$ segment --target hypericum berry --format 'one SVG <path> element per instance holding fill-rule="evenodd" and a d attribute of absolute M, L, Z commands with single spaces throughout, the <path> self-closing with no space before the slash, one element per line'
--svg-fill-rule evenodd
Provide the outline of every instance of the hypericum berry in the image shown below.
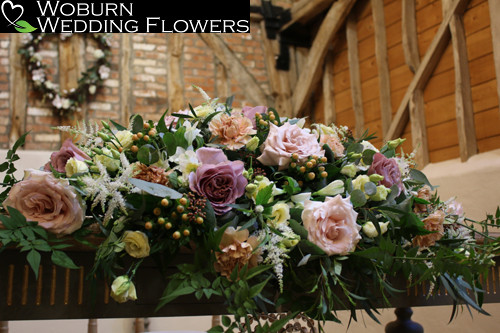
<path fill-rule="evenodd" d="M 133 145 L 130 150 L 134 153 L 137 153 L 139 149 L 136 145 Z"/>
<path fill-rule="evenodd" d="M 172 228 L 172 223 L 168 222 L 165 224 L 165 229 L 169 230 L 170 229 Z"/>
<path fill-rule="evenodd" d="M 179 199 L 179 203 L 183 206 L 186 206 L 188 202 L 186 198 L 182 197 L 184 198 Z"/>
<path fill-rule="evenodd" d="M 183 206 L 179 205 L 176 207 L 177 212 L 179 213 L 183 213 L 185 209 Z"/>
<path fill-rule="evenodd" d="M 184 213 L 184 215 L 183 213 L 181 217 L 182 221 L 186 222 L 187 220 L 188 222 L 189 217 L 188 214 Z"/>
<path fill-rule="evenodd" d="M 165 198 L 161 200 L 160 204 L 164 207 L 168 207 L 170 203 L 168 199 Z"/>
<path fill-rule="evenodd" d="M 157 223 L 161 225 L 165 223 L 165 219 L 163 217 L 159 217 L 157 220 Z"/>
<path fill-rule="evenodd" d="M 149 142 L 150 138 L 148 135 L 144 135 L 143 140 L 147 142 Z"/>
<path fill-rule="evenodd" d="M 150 129 L 150 124 L 146 122 L 145 122 L 143 126 L 143 128 L 147 130 Z"/>
<path fill-rule="evenodd" d="M 137 135 L 137 136 L 140 140 L 143 136 L 143 133 L 142 132 L 138 132 Z"/>
<path fill-rule="evenodd" d="M 323 173 L 322 171 L 320 175 L 323 179 L 324 178 L 328 177 L 328 173 L 326 171 L 323 171 Z"/>
<path fill-rule="evenodd" d="M 187 229 L 186 228 L 183 232 L 183 235 L 186 237 L 190 235 L 190 231 Z"/>
<path fill-rule="evenodd" d="M 196 221 L 197 224 L 203 224 L 204 220 L 202 217 L 197 217 L 195 221 Z"/>
<path fill-rule="evenodd" d="M 306 167 L 310 169 L 314 166 L 313 162 L 310 161 L 306 163 Z"/>
<path fill-rule="evenodd" d="M 146 230 L 150 230 L 154 227 L 153 226 L 152 222 L 149 221 L 145 223 L 145 228 Z"/>
<path fill-rule="evenodd" d="M 176 240 L 180 239 L 181 235 L 182 234 L 178 231 L 175 231 L 172 236 L 175 240 Z"/>
<path fill-rule="evenodd" d="M 307 175 L 307 176 L 309 180 L 313 180 L 315 177 L 316 176 L 314 172 L 309 172 Z"/>
<path fill-rule="evenodd" d="M 157 216 L 161 215 L 161 208 L 157 207 L 155 209 L 154 207 L 153 214 Z"/>
<path fill-rule="evenodd" d="M 149 136 L 155 136 L 157 134 L 156 129 L 152 128 L 154 129 L 150 129 L 148 133 Z"/>

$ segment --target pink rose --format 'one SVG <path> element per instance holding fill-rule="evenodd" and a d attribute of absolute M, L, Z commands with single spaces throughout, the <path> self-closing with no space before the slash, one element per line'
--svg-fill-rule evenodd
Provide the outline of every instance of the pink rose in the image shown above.
<path fill-rule="evenodd" d="M 356 223 L 358 213 L 355 212 L 349 198 L 343 199 L 340 194 L 334 197 L 326 197 L 324 202 L 306 200 L 304 204 L 304 209 L 302 213 L 302 220 L 305 227 L 308 231 L 308 240 L 315 244 L 322 249 L 329 255 L 345 255 L 354 250 L 361 237 L 359 233 L 361 226 Z"/>
<path fill-rule="evenodd" d="M 195 172 L 191 172 L 189 176 L 189 185 L 191 190 L 206 197 L 213 207 L 216 214 L 221 215 L 231 210 L 228 204 L 232 204 L 245 193 L 245 188 L 248 183 L 247 179 L 243 176 L 244 164 L 242 161 L 229 161 L 221 149 L 204 147 L 197 150 L 196 153 L 198 160 L 202 163 Z"/>
<path fill-rule="evenodd" d="M 262 155 L 258 159 L 262 164 L 270 166 L 278 165 L 280 170 L 286 169 L 291 160 L 291 154 L 297 154 L 299 163 L 305 162 L 308 157 L 315 155 L 319 157 L 324 156 L 324 152 L 318 142 L 316 135 L 312 134 L 294 124 L 286 123 L 279 127 L 270 123 L 270 129 L 266 140 L 261 147 Z"/>
<path fill-rule="evenodd" d="M 258 106 L 254 107 L 246 106 L 242 108 L 242 112 L 244 116 L 250 119 L 253 125 L 254 130 L 255 129 L 257 128 L 256 123 L 256 115 L 265 113 L 267 111 L 267 107 L 265 106 Z"/>
<path fill-rule="evenodd" d="M 63 144 L 58 152 L 53 152 L 50 158 L 50 162 L 46 163 L 44 170 L 47 171 L 51 171 L 51 165 L 56 171 L 61 173 L 65 173 L 65 169 L 67 161 L 71 158 L 81 161 L 90 160 L 90 157 L 76 146 L 73 143 L 71 139 L 67 139 Z"/>
<path fill-rule="evenodd" d="M 403 186 L 401 178 L 401 172 L 398 165 L 397 161 L 395 159 L 386 157 L 380 153 L 375 153 L 373 157 L 372 163 L 368 171 L 368 175 L 377 174 L 383 176 L 384 178 L 380 183 L 386 187 L 390 188 L 394 185 L 398 186 L 399 190 L 398 195 L 403 190 Z"/>
<path fill-rule="evenodd" d="M 85 216 L 83 206 L 77 193 L 70 185 L 68 180 L 55 178 L 52 173 L 38 170 L 26 170 L 24 179 L 13 186 L 8 197 L 3 204 L 4 207 L 10 206 L 18 210 L 25 216 L 28 221 L 37 221 L 39 225 L 51 232 L 57 234 L 70 234 L 81 227 Z"/>

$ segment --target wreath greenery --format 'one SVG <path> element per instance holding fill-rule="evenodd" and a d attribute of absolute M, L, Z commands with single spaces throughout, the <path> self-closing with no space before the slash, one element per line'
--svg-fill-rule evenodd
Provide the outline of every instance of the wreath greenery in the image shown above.
<path fill-rule="evenodd" d="M 30 33 L 28 33 L 22 47 L 19 48 L 18 53 L 24 58 L 29 74 L 29 79 L 33 85 L 34 89 L 42 94 L 44 101 L 49 100 L 53 108 L 59 115 L 63 115 L 77 111 L 82 104 L 87 100 L 89 96 L 95 94 L 98 87 L 102 85 L 103 81 L 109 77 L 110 69 L 110 63 L 109 58 L 111 55 L 109 37 L 110 34 L 102 33 L 84 34 L 96 41 L 98 48 L 93 52 L 96 59 L 95 64 L 82 73 L 77 87 L 68 91 L 66 90 L 61 91 L 58 84 L 51 81 L 47 76 L 46 65 L 42 63 L 42 57 L 40 52 L 40 48 L 42 41 L 57 34 L 61 40 L 70 38 L 72 34 Z"/>

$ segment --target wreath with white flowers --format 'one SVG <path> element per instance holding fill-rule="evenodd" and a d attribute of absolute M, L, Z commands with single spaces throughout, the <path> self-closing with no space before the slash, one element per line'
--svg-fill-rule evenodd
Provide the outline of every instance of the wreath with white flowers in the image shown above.
<path fill-rule="evenodd" d="M 17 52 L 23 56 L 29 73 L 29 77 L 35 90 L 40 92 L 44 101 L 49 100 L 55 111 L 62 115 L 78 111 L 80 106 L 85 102 L 90 95 L 94 95 L 97 89 L 110 74 L 110 65 L 109 58 L 111 54 L 109 38 L 110 34 L 104 33 L 85 34 L 96 41 L 98 47 L 94 52 L 94 56 L 96 60 L 95 64 L 82 73 L 78 81 L 78 86 L 74 89 L 61 91 L 58 85 L 47 78 L 46 65 L 42 63 L 42 57 L 39 51 L 41 42 L 46 38 L 57 34 L 62 41 L 72 36 L 72 34 L 38 33 L 27 33 L 23 45 Z"/>

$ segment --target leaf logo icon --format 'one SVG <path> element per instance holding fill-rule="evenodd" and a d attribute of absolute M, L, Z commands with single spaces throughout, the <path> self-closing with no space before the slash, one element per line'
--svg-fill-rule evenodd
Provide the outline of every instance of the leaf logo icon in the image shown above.
<path fill-rule="evenodd" d="M 6 20 L 11 24 L 8 25 L 14 25 L 15 29 L 20 32 L 27 33 L 31 32 L 37 29 L 29 24 L 28 22 L 23 20 L 19 20 L 24 13 L 24 8 L 20 5 L 15 5 L 9 0 L 4 0 L 0 8 L 2 13 Z M 9 4 L 10 8 L 7 6 Z M 13 17 L 16 19 L 11 19 Z"/>

